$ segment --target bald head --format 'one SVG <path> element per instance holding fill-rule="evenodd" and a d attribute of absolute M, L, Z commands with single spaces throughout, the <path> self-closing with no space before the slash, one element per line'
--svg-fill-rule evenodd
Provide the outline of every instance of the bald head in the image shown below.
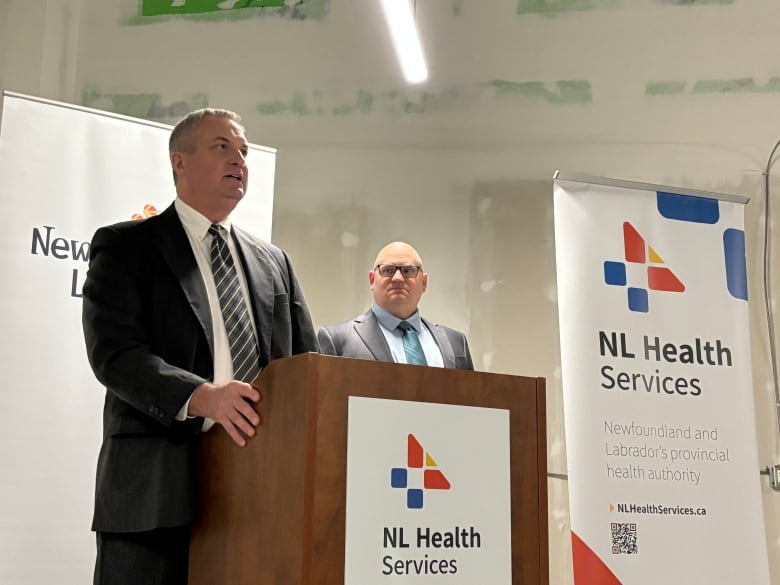
<path fill-rule="evenodd" d="M 369 273 L 369 282 L 375 303 L 382 308 L 400 319 L 406 319 L 416 312 L 420 298 L 427 288 L 428 276 L 422 269 L 422 262 L 419 254 L 413 247 L 404 242 L 393 242 L 382 248 L 376 258 L 373 269 Z M 379 266 L 390 266 L 393 275 L 384 276 L 380 273 Z M 418 271 L 403 269 L 407 272 L 414 272 L 414 275 L 404 276 L 401 270 L 393 267 L 416 267 Z"/>
<path fill-rule="evenodd" d="M 417 251 L 410 245 L 404 242 L 391 242 L 381 249 L 377 256 L 373 266 L 383 264 L 396 263 L 387 261 L 388 258 L 402 256 L 413 261 L 407 263 L 421 267 L 422 269 L 422 261 Z"/>

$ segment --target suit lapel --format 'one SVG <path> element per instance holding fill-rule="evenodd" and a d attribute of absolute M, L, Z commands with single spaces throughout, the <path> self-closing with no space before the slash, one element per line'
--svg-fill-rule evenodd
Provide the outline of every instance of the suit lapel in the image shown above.
<path fill-rule="evenodd" d="M 270 261 L 266 259 L 266 253 L 257 246 L 240 230 L 233 226 L 232 233 L 241 257 L 256 325 L 260 354 L 261 364 L 270 362 L 274 303 L 274 287 L 271 273 L 268 268 Z"/>
<path fill-rule="evenodd" d="M 381 330 L 378 322 L 372 310 L 369 310 L 355 320 L 354 327 L 357 334 L 362 340 L 375 359 L 379 361 L 386 361 L 390 362 L 394 361 L 386 340 Z"/>
<path fill-rule="evenodd" d="M 171 205 L 162 213 L 154 224 L 157 245 L 164 259 L 176 277 L 187 299 L 203 330 L 211 351 L 214 356 L 214 337 L 209 304 L 205 287 L 199 268 L 195 259 L 189 239 L 180 221 L 173 205 Z"/>
<path fill-rule="evenodd" d="M 455 362 L 454 351 L 448 338 L 445 332 L 440 329 L 437 325 L 426 320 L 422 319 L 423 322 L 431 333 L 439 348 L 442 355 L 444 366 L 446 368 L 455 368 Z"/>

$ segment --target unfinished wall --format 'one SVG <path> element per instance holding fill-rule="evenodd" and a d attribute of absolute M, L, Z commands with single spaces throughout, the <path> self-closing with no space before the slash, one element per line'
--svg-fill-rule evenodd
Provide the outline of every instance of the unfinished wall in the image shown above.
<path fill-rule="evenodd" d="M 780 452 L 762 297 L 763 169 L 780 132 L 780 66 L 776 49 L 780 25 L 780 4 L 775 0 L 418 0 L 416 11 L 432 78 L 424 87 L 408 87 L 401 80 L 376 1 L 305 0 L 295 7 L 210 12 L 187 16 L 142 16 L 138 0 L 6 0 L 0 3 L 0 88 L 170 123 L 191 109 L 207 105 L 234 109 L 244 115 L 250 141 L 279 148 L 273 239 L 293 256 L 317 325 L 343 320 L 366 309 L 370 301 L 366 276 L 377 250 L 389 240 L 407 240 L 420 250 L 431 280 L 421 308 L 426 316 L 467 332 L 478 370 L 544 376 L 548 379 L 549 470 L 565 474 L 566 466 L 558 353 L 551 176 L 557 170 L 752 196 L 746 211 L 751 294 L 755 395 L 761 465 L 780 463 Z M 566 482 L 549 480 L 551 584 L 571 584 Z M 772 583 L 780 585 L 780 495 L 765 487 L 763 491 Z"/>

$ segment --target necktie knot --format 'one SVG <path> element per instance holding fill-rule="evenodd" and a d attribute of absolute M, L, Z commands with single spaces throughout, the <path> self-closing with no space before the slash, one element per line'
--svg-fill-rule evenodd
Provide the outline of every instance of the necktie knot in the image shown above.
<path fill-rule="evenodd" d="M 222 233 L 224 229 L 222 226 L 215 224 L 211 224 L 209 228 L 208 229 L 208 233 L 212 235 L 214 237 L 218 237 L 223 238 Z"/>
<path fill-rule="evenodd" d="M 406 334 L 411 331 L 414 331 L 414 328 L 409 322 L 405 321 L 401 321 L 398 325 L 397 327 L 402 330 L 403 333 Z"/>

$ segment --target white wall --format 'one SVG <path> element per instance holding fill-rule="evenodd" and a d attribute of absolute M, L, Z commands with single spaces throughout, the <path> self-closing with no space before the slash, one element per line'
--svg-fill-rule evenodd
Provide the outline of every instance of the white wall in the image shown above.
<path fill-rule="evenodd" d="M 780 24 L 780 4 L 775 0 L 624 0 L 620 1 L 434 0 L 415 3 L 432 79 L 423 88 L 406 87 L 399 75 L 376 1 L 304 0 L 297 17 L 254 9 L 230 16 L 143 19 L 135 0 L 6 0 L 0 3 L 0 88 L 172 123 L 188 109 L 208 104 L 242 112 L 251 141 L 278 147 L 274 240 L 291 252 L 318 326 L 364 311 L 369 301 L 366 275 L 377 249 L 389 240 L 407 239 L 421 251 L 431 281 L 422 306 L 425 315 L 467 332 L 478 368 L 493 372 L 546 376 L 548 383 L 549 470 L 566 472 L 557 340 L 551 178 L 554 169 L 752 196 L 746 211 L 752 312 L 755 399 L 761 465 L 780 463 L 761 279 L 763 225 L 762 172 L 772 146 L 780 137 L 780 64 L 776 50 Z M 571 583 L 566 483 L 549 480 L 551 584 Z M 780 494 L 772 492 L 762 480 L 772 584 L 780 585 Z M 546 14 L 526 12 L 531 5 L 545 6 Z M 552 10 L 570 4 L 584 10 Z"/>

